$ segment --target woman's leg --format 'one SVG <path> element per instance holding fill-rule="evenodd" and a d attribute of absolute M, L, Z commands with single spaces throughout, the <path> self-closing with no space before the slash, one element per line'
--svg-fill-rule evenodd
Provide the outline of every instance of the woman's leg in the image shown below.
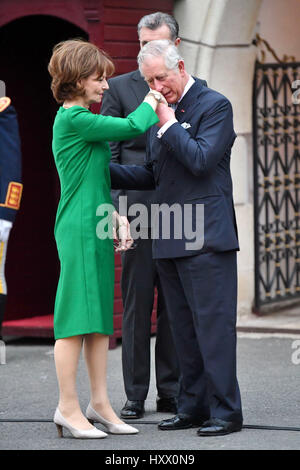
<path fill-rule="evenodd" d="M 91 405 L 102 417 L 108 421 L 118 424 L 122 422 L 115 413 L 111 406 L 107 393 L 107 357 L 109 340 L 109 336 L 96 333 L 85 335 L 84 344 L 84 354 L 88 370 L 91 390 Z"/>
<path fill-rule="evenodd" d="M 82 346 L 82 336 L 67 337 L 69 338 L 58 339 L 55 344 L 54 350 L 54 354 L 56 370 L 59 387 L 59 402 L 58 407 L 64 418 L 68 421 L 70 425 L 77 429 L 91 429 L 92 425 L 88 421 L 81 411 L 76 390 L 76 378 L 79 358 Z"/>

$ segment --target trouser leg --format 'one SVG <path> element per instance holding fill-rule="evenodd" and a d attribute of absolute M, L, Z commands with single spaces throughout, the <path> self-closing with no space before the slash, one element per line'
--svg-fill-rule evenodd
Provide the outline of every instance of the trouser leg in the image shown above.
<path fill-rule="evenodd" d="M 193 315 L 196 335 L 203 359 L 205 373 L 207 377 L 211 416 L 230 421 L 242 422 L 241 398 L 236 373 L 236 326 L 237 280 L 236 252 L 225 252 L 223 253 L 209 253 L 195 256 L 188 259 L 181 258 L 176 261 L 180 279 L 188 302 Z"/>
<path fill-rule="evenodd" d="M 207 382 L 204 370 L 203 358 L 200 350 L 195 332 L 194 319 L 181 284 L 180 280 L 174 260 L 161 259 L 157 261 L 158 270 L 166 304 L 180 371 L 180 387 L 178 401 L 178 413 L 182 413 L 190 415 L 194 418 L 209 418 L 209 411 L 207 389 Z"/>
<path fill-rule="evenodd" d="M 123 305 L 124 309 L 122 327 L 122 360 L 124 384 L 126 395 L 129 400 L 145 400 L 148 392 L 150 377 L 150 346 L 151 324 L 151 316 L 154 298 L 154 288 L 152 252 L 152 247 L 151 240 L 145 239 L 138 239 L 136 248 L 127 252 L 122 255 L 122 277 L 121 281 Z"/>
<path fill-rule="evenodd" d="M 158 395 L 164 397 L 173 397 L 178 395 L 178 384 L 179 370 L 165 304 L 155 261 L 152 257 L 152 241 L 150 237 L 146 239 L 138 239 L 136 248 L 125 253 L 122 257 L 122 278 L 121 282 L 123 303 L 124 307 L 123 318 L 122 345 L 122 357 L 124 384 L 127 397 L 131 400 L 145 400 L 148 392 L 150 379 L 150 348 L 151 326 L 151 316 L 153 308 L 155 290 L 157 286 L 157 317 L 155 351 L 156 381 Z"/>
<path fill-rule="evenodd" d="M 161 397 L 177 397 L 179 390 L 179 368 L 173 338 L 171 331 L 170 324 L 167 312 L 165 300 L 157 271 L 156 262 L 155 264 L 157 295 L 157 326 L 156 330 L 155 359 L 156 381 L 158 395 Z"/>

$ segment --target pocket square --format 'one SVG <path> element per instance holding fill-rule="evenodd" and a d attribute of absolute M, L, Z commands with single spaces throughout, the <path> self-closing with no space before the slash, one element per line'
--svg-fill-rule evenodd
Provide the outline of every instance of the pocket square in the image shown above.
<path fill-rule="evenodd" d="M 186 122 L 182 123 L 181 126 L 185 129 L 187 129 L 191 127 L 191 124 L 190 124 Z"/>

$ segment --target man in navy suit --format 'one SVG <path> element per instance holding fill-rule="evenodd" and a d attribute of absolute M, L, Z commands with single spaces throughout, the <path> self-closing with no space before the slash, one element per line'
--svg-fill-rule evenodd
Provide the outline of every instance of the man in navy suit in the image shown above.
<path fill-rule="evenodd" d="M 198 435 L 203 436 L 222 435 L 241 430 L 243 421 L 240 394 L 236 373 L 236 334 L 237 270 L 236 253 L 239 248 L 232 194 L 230 163 L 231 148 L 236 137 L 233 127 L 232 106 L 226 97 L 206 87 L 186 72 L 183 59 L 179 56 L 177 48 L 168 41 L 151 41 L 141 49 L 138 59 L 140 71 L 156 96 L 159 91 L 176 111 L 163 104 L 158 105 L 157 112 L 160 119 L 159 130 L 156 125 L 150 129 L 148 137 L 147 160 L 144 167 L 132 165 L 119 166 L 112 163 L 110 167 L 113 188 L 156 189 L 156 211 L 158 215 L 153 243 L 153 253 L 162 285 L 181 373 L 177 415 L 159 423 L 159 430 L 174 430 L 199 426 Z M 163 228 L 167 211 L 161 210 L 166 207 L 174 209 L 174 216 L 169 218 L 169 231 Z"/>

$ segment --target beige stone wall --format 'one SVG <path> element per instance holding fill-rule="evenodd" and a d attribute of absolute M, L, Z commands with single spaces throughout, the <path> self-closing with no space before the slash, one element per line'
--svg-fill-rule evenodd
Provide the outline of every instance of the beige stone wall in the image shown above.
<path fill-rule="evenodd" d="M 296 61 L 300 61 L 300 0 L 263 0 L 259 13 L 257 30 L 262 37 L 268 41 L 281 60 L 285 54 L 286 55 L 295 57 Z M 274 58 L 268 53 L 266 57 L 266 62 L 274 62 Z"/>

